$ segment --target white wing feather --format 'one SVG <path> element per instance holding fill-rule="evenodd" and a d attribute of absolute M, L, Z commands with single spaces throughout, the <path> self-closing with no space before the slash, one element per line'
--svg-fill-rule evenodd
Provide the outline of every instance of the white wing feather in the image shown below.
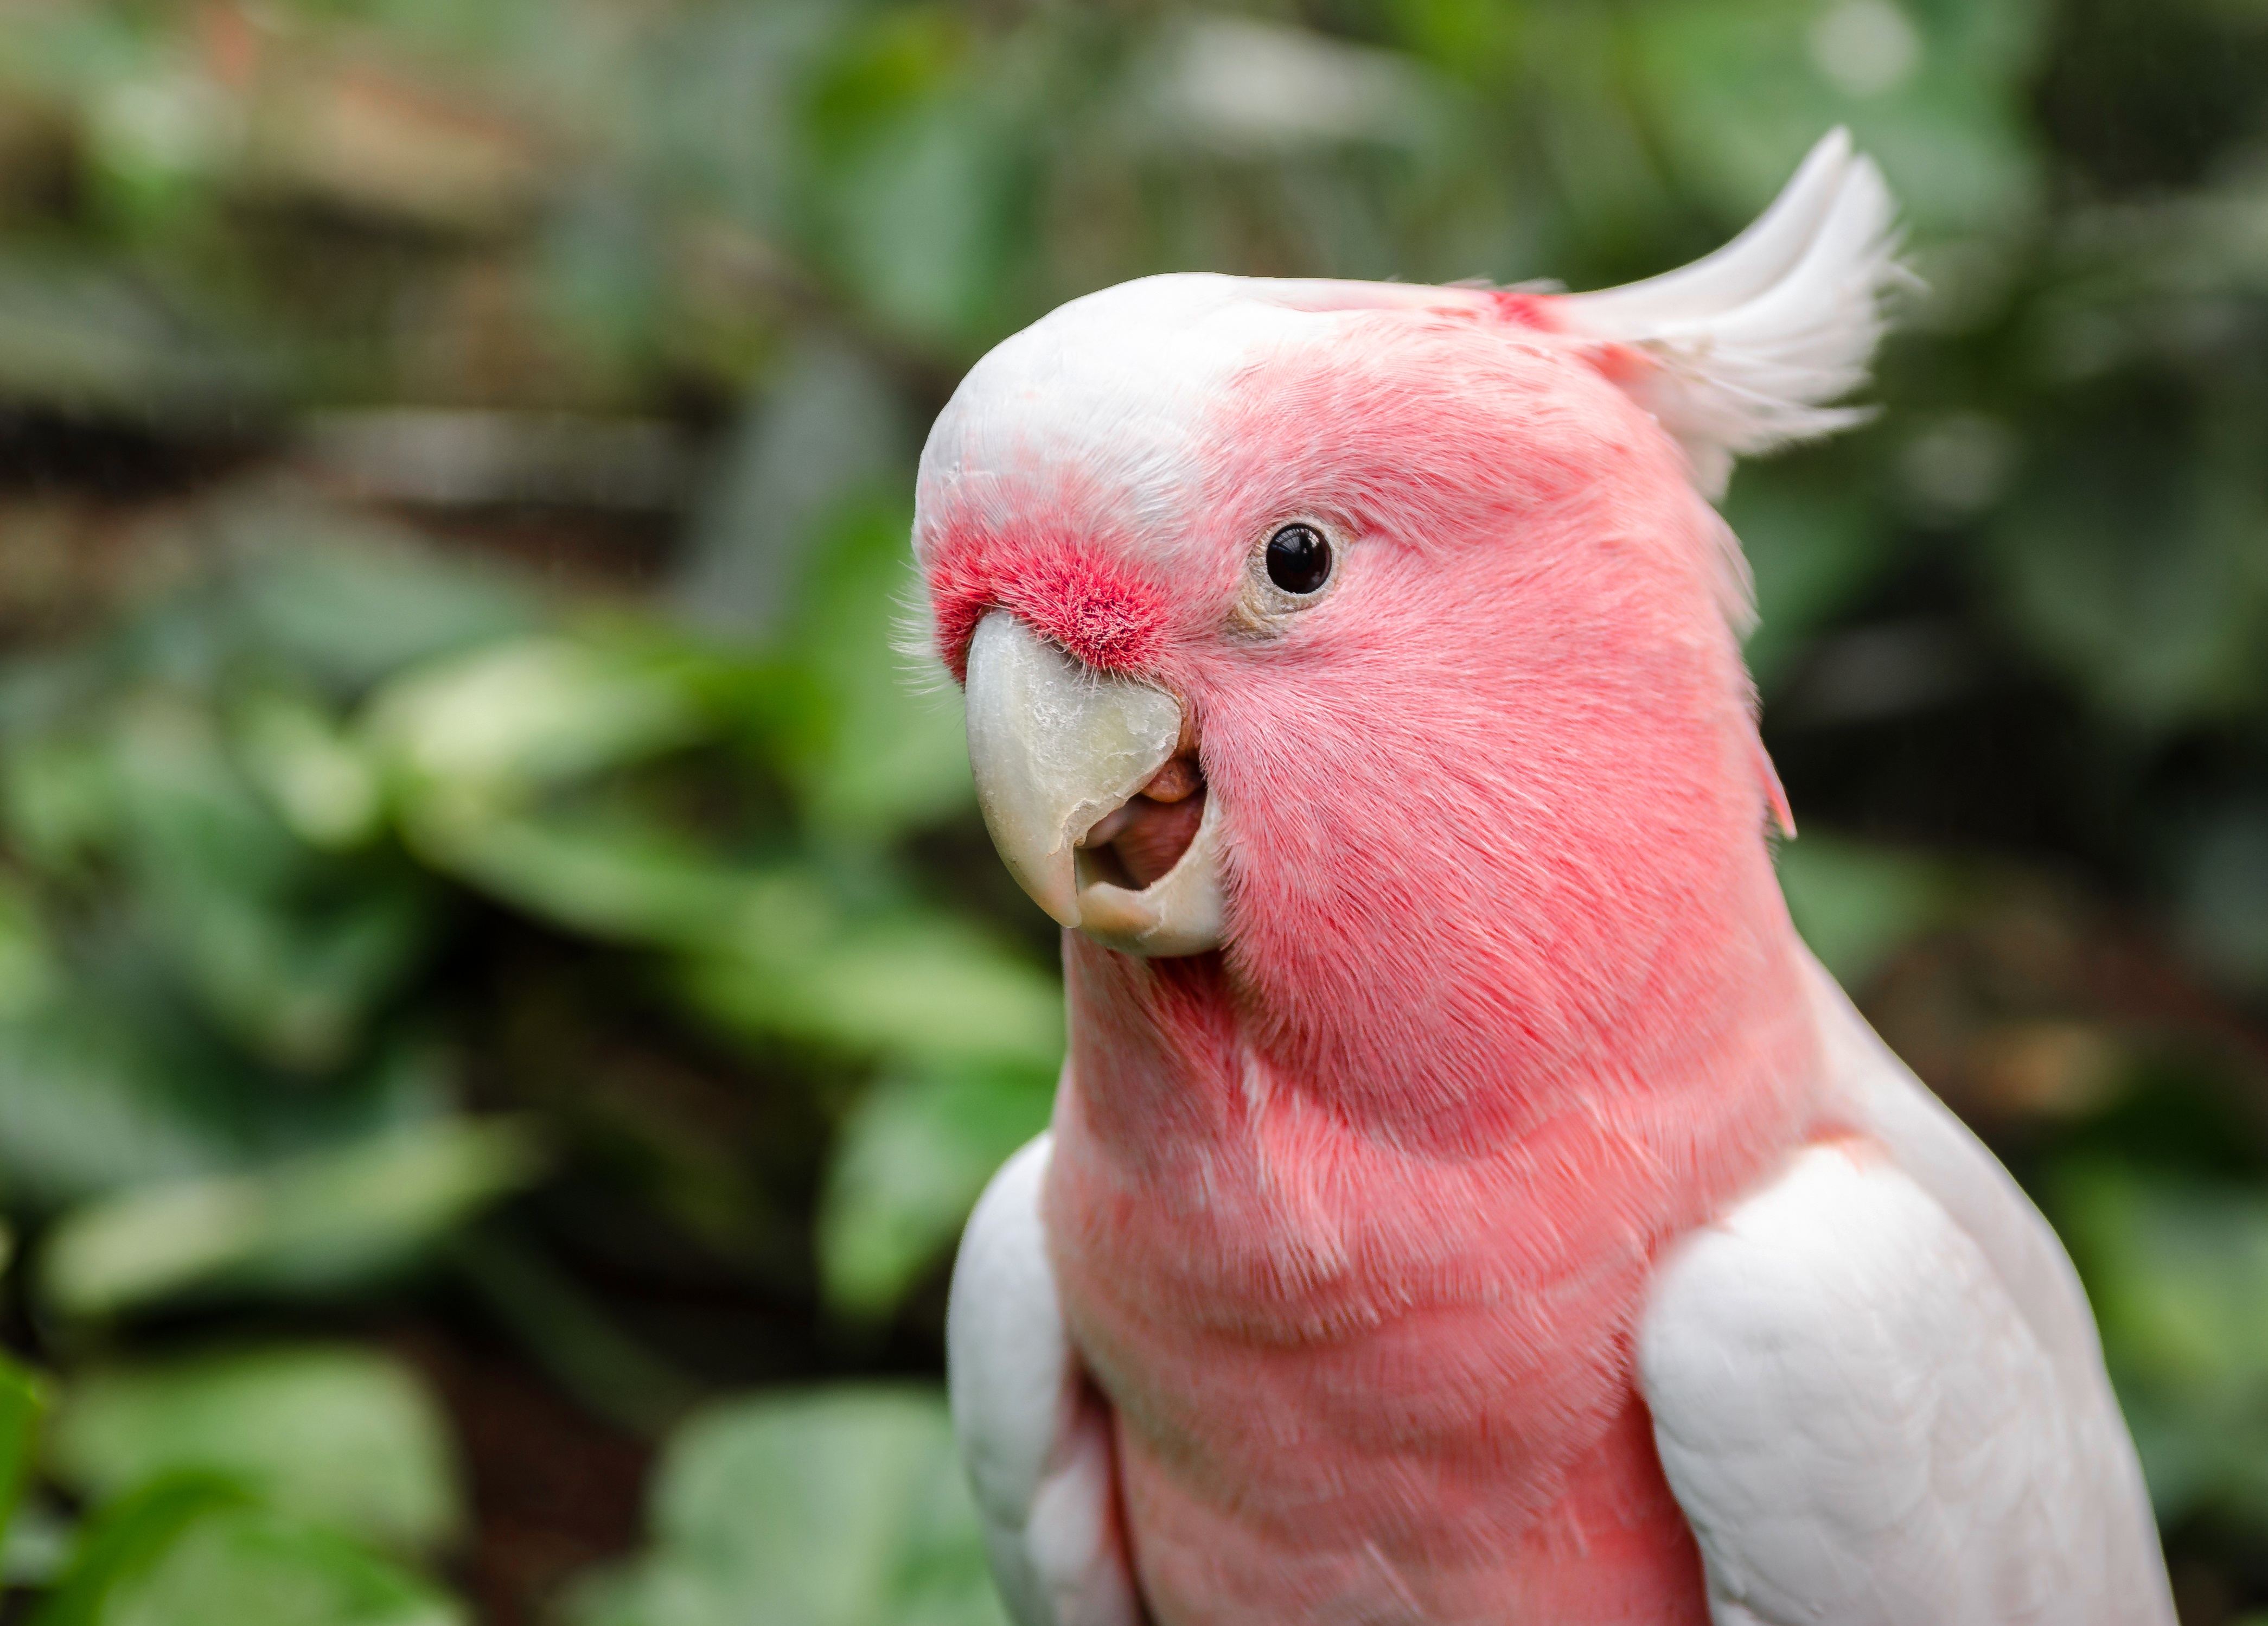
<path fill-rule="evenodd" d="M 1571 333 L 1638 349 L 1653 364 L 1631 387 L 1686 449 L 1698 484 L 1712 497 L 1722 494 L 1734 459 L 1845 428 L 1866 416 L 1862 410 L 1829 405 L 1860 386 L 1886 325 L 1884 297 L 1907 276 L 1897 262 L 1894 203 L 1879 171 L 1839 128 L 1817 143 L 1774 204 L 1733 242 L 1692 265 L 1634 284 L 1562 298 L 1554 303 Z"/>
<path fill-rule="evenodd" d="M 1822 971 L 1815 974 L 1837 1085 L 1872 1139 L 1808 1149 L 1774 1184 L 1679 1246 L 1660 1270 L 1639 1338 L 1639 1366 L 1665 1472 L 1701 1543 L 1716 1626 L 2172 1626 L 2173 1612 L 2145 1490 L 2076 1278 L 2051 1231 L 1989 1153 L 1881 1045 Z"/>
<path fill-rule="evenodd" d="M 1119 1527 L 1109 1412 L 1086 1379 L 1066 1334 L 1045 1246 L 1039 1202 L 1052 1145 L 1045 1133 L 1023 1148 L 996 1174 L 970 1218 L 957 1258 L 946 1314 L 949 1389 L 955 1433 L 975 1497 L 995 1577 L 1017 1626 L 1140 1626 L 1143 1618 Z"/>

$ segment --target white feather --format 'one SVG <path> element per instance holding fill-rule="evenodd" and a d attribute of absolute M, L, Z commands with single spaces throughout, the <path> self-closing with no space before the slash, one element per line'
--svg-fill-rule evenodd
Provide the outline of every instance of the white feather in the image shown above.
<path fill-rule="evenodd" d="M 1143 1618 L 1117 1523 L 1115 1462 L 1108 1409 L 1090 1387 L 1067 1335 L 1045 1247 L 1039 1203 L 1051 1151 L 1051 1137 L 1043 1133 L 1012 1157 L 992 1179 L 970 1219 L 957 1257 L 946 1316 L 949 1393 L 956 1436 L 976 1500 L 994 1574 L 1017 1626 L 1140 1626 Z"/>
<path fill-rule="evenodd" d="M 1819 1012 L 1838 1092 L 1870 1138 L 1805 1151 L 1772 1185 L 1677 1247 L 1660 1269 L 1640 1332 L 1638 1365 L 1665 1471 L 1702 1547 L 1716 1626 L 2173 1626 L 2171 1604 L 2145 1490 L 2075 1277 L 2047 1225 L 1988 1153 L 1874 1037 L 1831 982 L 1815 968 Z"/>
<path fill-rule="evenodd" d="M 1830 405 L 1860 386 L 1886 325 L 1884 297 L 1908 276 L 1897 261 L 1894 202 L 1879 171 L 1839 128 L 1817 143 L 1773 205 L 1733 242 L 1692 265 L 1634 284 L 1561 298 L 1555 305 L 1572 334 L 1635 349 L 1652 363 L 1631 387 L 1685 448 L 1701 488 L 1720 497 L 1735 458 L 1845 428 L 1866 416 L 1861 409 Z"/>

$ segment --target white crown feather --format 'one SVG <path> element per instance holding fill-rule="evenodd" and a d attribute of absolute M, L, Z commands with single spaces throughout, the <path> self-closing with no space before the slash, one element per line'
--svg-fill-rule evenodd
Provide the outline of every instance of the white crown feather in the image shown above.
<path fill-rule="evenodd" d="M 1731 243 L 1689 266 L 1645 281 L 1594 292 L 1561 296 L 1553 302 L 1570 334 L 1632 348 L 1654 364 L 1630 389 L 1686 449 L 1697 485 L 1712 498 L 1722 495 L 1735 458 L 1843 429 L 1867 417 L 1867 409 L 1830 405 L 1860 386 L 1886 325 L 1886 296 L 1913 279 L 1898 261 L 1894 201 L 1875 164 L 1853 151 L 1847 131 L 1838 128 L 1820 141 L 1771 207 Z"/>

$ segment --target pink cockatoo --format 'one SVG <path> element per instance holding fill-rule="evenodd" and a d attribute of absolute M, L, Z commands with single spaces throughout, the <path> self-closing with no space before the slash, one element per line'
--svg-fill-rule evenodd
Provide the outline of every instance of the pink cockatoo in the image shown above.
<path fill-rule="evenodd" d="M 2170 1626 L 2173 1611 L 2144 1487 L 2078 1281 L 2051 1232 L 1995 1160 L 1878 1041 L 1793 932 L 1771 866 L 1767 820 L 1786 821 L 1739 652 L 1747 584 L 1736 543 L 1712 507 L 1734 458 L 1847 423 L 1896 271 L 1888 191 L 1839 131 L 1819 144 L 1772 209 L 1718 254 L 1652 281 L 1593 295 L 1165 275 L 1079 298 L 989 353 L 953 395 L 923 453 L 915 535 L 944 661 L 963 681 L 978 798 L 1001 857 L 1064 933 L 1071 1040 L 1050 1130 L 1000 1170 L 966 1232 L 947 1317 L 952 1407 L 998 1579 L 1021 1626 Z"/>

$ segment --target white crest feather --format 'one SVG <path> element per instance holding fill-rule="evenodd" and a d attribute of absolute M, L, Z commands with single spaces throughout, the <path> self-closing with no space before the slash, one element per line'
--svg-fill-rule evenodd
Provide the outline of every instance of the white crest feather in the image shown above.
<path fill-rule="evenodd" d="M 1853 151 L 1848 132 L 1838 128 L 1820 141 L 1771 207 L 1733 242 L 1691 265 L 1642 282 L 1560 298 L 1556 304 L 1571 333 L 1635 349 L 1655 364 L 1630 387 L 1687 450 L 1697 482 L 1712 498 L 1722 495 L 1734 458 L 1841 430 L 1864 418 L 1865 409 L 1830 405 L 1865 382 L 1870 358 L 1885 328 L 1884 296 L 1909 276 L 1897 260 L 1894 201 L 1875 164 Z"/>

